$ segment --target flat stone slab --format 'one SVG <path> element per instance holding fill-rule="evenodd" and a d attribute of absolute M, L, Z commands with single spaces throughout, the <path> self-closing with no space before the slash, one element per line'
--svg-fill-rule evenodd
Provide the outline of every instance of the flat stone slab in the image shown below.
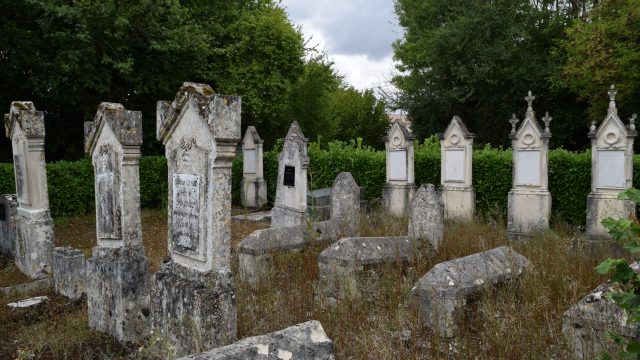
<path fill-rule="evenodd" d="M 39 297 L 34 297 L 27 299 L 21 300 L 17 302 L 9 303 L 6 305 L 12 308 L 27 308 L 36 306 L 50 299 L 46 296 L 37 296 Z"/>
<path fill-rule="evenodd" d="M 346 266 L 357 266 L 383 264 L 398 261 L 409 261 L 416 253 L 416 244 L 408 237 L 403 236 L 399 237 L 358 237 L 344 238 L 333 244 L 319 254 L 319 262 L 324 263 L 334 263 Z"/>
<path fill-rule="evenodd" d="M 458 333 L 458 322 L 471 295 L 476 294 L 486 286 L 494 286 L 504 282 L 518 278 L 530 264 L 527 259 L 510 248 L 504 246 L 487 251 L 437 264 L 420 279 L 416 283 L 412 292 L 419 305 L 424 325 L 434 330 L 442 336 L 453 337 Z"/>
<path fill-rule="evenodd" d="M 17 285 L 0 288 L 0 295 L 7 296 L 18 296 L 30 293 L 30 292 L 47 290 L 51 288 L 53 284 L 53 280 L 50 278 L 45 278 L 26 283 Z"/>
<path fill-rule="evenodd" d="M 263 335 L 247 338 L 230 345 L 221 347 L 205 352 L 181 358 L 183 360 L 255 360 L 262 359 L 285 360 L 303 359 L 334 360 L 334 350 L 333 343 L 327 336 L 319 321 L 312 320 L 304 323 L 289 327 L 279 331 Z"/>
<path fill-rule="evenodd" d="M 271 212 L 269 211 L 264 211 L 260 212 L 256 212 L 244 214 L 241 214 L 232 216 L 232 220 L 237 221 L 253 221 L 257 222 L 266 221 L 270 221 L 271 219 Z"/>

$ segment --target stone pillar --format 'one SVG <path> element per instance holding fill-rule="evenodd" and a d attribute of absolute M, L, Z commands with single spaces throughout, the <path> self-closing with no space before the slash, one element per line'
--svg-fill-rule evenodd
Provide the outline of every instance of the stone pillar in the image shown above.
<path fill-rule="evenodd" d="M 241 98 L 215 94 L 210 86 L 204 84 L 184 83 L 173 102 L 159 102 L 157 109 L 157 137 L 165 146 L 168 165 L 168 245 L 170 258 L 152 278 L 152 318 L 154 330 L 174 342 L 178 356 L 194 353 L 233 342 L 236 337 L 236 313 L 234 280 L 230 270 L 231 204 L 231 169 L 240 135 Z"/>
<path fill-rule="evenodd" d="M 92 329 L 112 334 L 119 342 L 129 342 L 139 340 L 147 336 L 150 329 L 150 303 L 149 262 L 144 253 L 142 242 L 139 179 L 139 169 L 140 147 L 142 143 L 142 121 L 140 112 L 127 110 L 121 104 L 111 103 L 100 103 L 93 122 L 85 122 L 85 151 L 91 156 L 94 169 L 97 244 L 86 264 L 86 285 L 89 325 Z"/>
<path fill-rule="evenodd" d="M 241 203 L 244 207 L 259 208 L 266 204 L 267 200 L 267 186 L 263 174 L 263 141 L 259 136 L 254 126 L 249 126 L 246 131 L 242 144 L 243 148 L 243 178 L 241 186 L 242 190 L 241 195 Z"/>
<path fill-rule="evenodd" d="M 18 204 L 18 208 L 15 216 L 16 238 L 14 257 L 17 265 L 23 273 L 34 278 L 43 276 L 50 271 L 54 244 L 53 226 L 49 208 L 44 147 L 45 131 L 43 111 L 37 111 L 32 102 L 12 102 L 9 114 L 4 115 L 6 134 L 11 139 L 14 158 L 14 170 Z"/>
<path fill-rule="evenodd" d="M 336 221 L 343 221 L 342 225 L 346 227 L 345 232 L 353 236 L 357 236 L 359 232 L 360 214 L 360 189 L 350 172 L 342 172 L 337 175 L 334 181 L 331 191 L 331 214 L 330 219 Z"/>
<path fill-rule="evenodd" d="M 70 247 L 57 247 L 54 249 L 53 262 L 53 276 L 54 288 L 56 292 L 70 299 L 79 299 L 82 295 L 86 293 L 86 264 L 85 257 L 81 250 Z"/>
<path fill-rule="evenodd" d="M 410 202 L 408 216 L 408 237 L 414 240 L 427 241 L 436 252 L 444 240 L 444 225 L 445 211 L 441 193 L 433 184 L 423 184 L 417 191 L 415 195 Z"/>
<path fill-rule="evenodd" d="M 513 187 L 508 195 L 508 216 L 507 235 L 510 240 L 517 240 L 548 229 L 551 210 L 551 196 L 548 190 L 548 154 L 549 140 L 551 136 L 549 125 L 552 119 L 547 113 L 542 119 L 546 125 L 544 129 L 539 125 L 532 107 L 532 103 L 535 98 L 530 91 L 525 99 L 528 104 L 526 115 L 520 127 L 516 130 L 518 120 L 514 114 L 511 120 L 512 128 L 510 136 L 512 143 Z"/>
<path fill-rule="evenodd" d="M 385 141 L 386 155 L 386 184 L 383 190 L 383 200 L 385 209 L 390 213 L 396 216 L 401 217 L 406 213 L 409 202 L 412 197 L 415 190 L 414 177 L 414 146 L 413 142 L 414 138 L 405 125 L 398 121 L 394 121 L 392 126 Z"/>
<path fill-rule="evenodd" d="M 635 124 L 636 114 L 631 117 L 629 127 L 625 126 L 618 115 L 615 100 L 617 92 L 612 84 L 609 92 L 610 102 L 608 112 L 603 122 L 597 129 L 594 121 L 591 125 L 589 135 L 592 146 L 592 186 L 591 191 L 587 198 L 586 233 L 588 238 L 592 240 L 610 239 L 608 229 L 604 228 L 601 223 L 604 218 L 611 217 L 615 219 L 624 218 L 635 215 L 635 208 L 634 203 L 628 200 L 621 200 L 617 198 L 619 193 L 633 186 L 632 182 L 633 176 L 633 149 L 634 139 L 636 135 Z"/>
<path fill-rule="evenodd" d="M 6 194 L 4 195 L 0 195 L 0 255 L 9 255 L 13 256 L 15 252 L 16 230 L 15 221 L 18 206 L 17 197 L 14 195 Z"/>
<path fill-rule="evenodd" d="M 307 155 L 307 140 L 302 133 L 298 123 L 294 121 L 291 125 L 289 130 L 284 140 L 283 148 L 278 158 L 278 173 L 275 204 L 272 210 L 272 215 L 271 226 L 274 227 L 301 225 L 305 223 L 307 218 L 307 171 L 309 164 L 309 158 Z"/>
<path fill-rule="evenodd" d="M 458 116 L 454 116 L 444 133 L 440 141 L 441 147 L 441 173 L 442 195 L 445 208 L 445 215 L 447 219 L 467 220 L 468 221 L 473 219 L 475 210 L 475 191 L 472 185 L 472 168 L 473 140 L 475 135 L 469 132 L 463 122 Z"/>

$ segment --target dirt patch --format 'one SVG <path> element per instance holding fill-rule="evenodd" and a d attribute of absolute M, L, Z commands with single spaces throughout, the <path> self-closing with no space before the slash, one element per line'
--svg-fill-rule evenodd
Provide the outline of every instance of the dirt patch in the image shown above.
<path fill-rule="evenodd" d="M 30 280 L 28 276 L 22 273 L 19 269 L 15 264 L 12 258 L 6 257 L 0 257 L 0 288 L 5 287 L 12 286 L 28 282 Z"/>

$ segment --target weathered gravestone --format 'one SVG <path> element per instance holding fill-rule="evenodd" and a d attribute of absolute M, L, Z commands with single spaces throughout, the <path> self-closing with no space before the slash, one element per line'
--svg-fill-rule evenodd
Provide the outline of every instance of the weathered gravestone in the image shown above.
<path fill-rule="evenodd" d="M 343 224 L 347 229 L 345 233 L 357 235 L 359 231 L 360 215 L 360 189 L 350 172 L 342 172 L 337 175 L 331 188 L 330 219 L 337 221 L 342 220 Z"/>
<path fill-rule="evenodd" d="M 301 359 L 334 360 L 334 348 L 333 343 L 327 336 L 319 321 L 312 320 L 304 323 L 292 326 L 282 330 L 263 335 L 246 338 L 233 344 L 218 348 L 198 354 L 190 355 L 180 360 L 290 360 Z"/>
<path fill-rule="evenodd" d="M 49 208 L 44 147 L 45 131 L 43 111 L 37 111 L 32 102 L 20 102 L 16 101 L 11 103 L 10 112 L 4 116 L 6 134 L 12 143 L 17 200 L 19 205 L 14 218 L 15 224 L 15 241 L 14 254 L 15 262 L 22 272 L 31 277 L 40 277 L 49 272 L 51 267 L 51 257 L 54 246 L 54 239 L 53 226 Z"/>
<path fill-rule="evenodd" d="M 442 193 L 433 184 L 423 184 L 417 191 L 412 199 L 409 207 L 408 222 L 408 235 L 411 239 L 428 242 L 431 246 L 433 250 L 437 251 L 444 241 L 444 222 L 445 214 L 444 205 L 442 201 Z"/>
<path fill-rule="evenodd" d="M 82 295 L 86 293 L 86 263 L 84 255 L 81 250 L 70 247 L 55 247 L 53 257 L 53 276 L 54 288 L 56 292 L 70 299 L 79 299 Z"/>
<path fill-rule="evenodd" d="M 262 207 L 267 201 L 267 186 L 263 174 L 263 141 L 259 136 L 254 126 L 249 126 L 246 131 L 242 144 L 243 152 L 243 178 L 241 186 L 242 190 L 241 195 L 241 204 L 246 207 L 257 208 Z"/>
<path fill-rule="evenodd" d="M 170 258 L 152 278 L 152 321 L 155 330 L 175 343 L 178 355 L 185 355 L 233 342 L 236 337 L 236 313 L 234 280 L 230 269 L 231 175 L 232 163 L 240 137 L 241 101 L 239 97 L 217 95 L 207 84 L 184 83 L 173 102 L 159 102 L 157 112 L 157 137 L 165 145 L 168 168 L 168 245 Z"/>
<path fill-rule="evenodd" d="M 4 195 L 0 195 L 0 255 L 8 255 L 13 256 L 15 253 L 15 244 L 16 234 L 15 217 L 17 212 L 18 204 L 17 197 L 14 195 L 6 194 Z"/>
<path fill-rule="evenodd" d="M 307 140 L 302 133 L 297 122 L 294 121 L 291 125 L 289 130 L 284 140 L 283 148 L 278 158 L 278 174 L 276 192 L 275 204 L 272 210 L 272 219 L 271 226 L 276 227 L 300 225 L 305 224 L 307 217 L 307 171 L 309 164 L 309 158 L 307 155 Z"/>
<path fill-rule="evenodd" d="M 631 340 L 640 341 L 640 333 L 638 324 L 632 322 L 628 312 L 617 305 L 613 300 L 607 299 L 608 295 L 618 291 L 612 283 L 608 282 L 597 287 L 564 313 L 562 320 L 562 330 L 575 359 L 592 359 L 605 350 L 611 355 L 618 355 L 624 348 L 620 344 L 616 344 L 609 335 L 613 334 L 620 337 L 627 341 Z M 637 262 L 630 266 L 637 272 L 640 268 Z"/>
<path fill-rule="evenodd" d="M 447 219 L 469 220 L 473 219 L 475 208 L 475 191 L 472 185 L 472 170 L 473 140 L 475 135 L 469 132 L 463 122 L 458 116 L 454 116 L 444 133 L 440 141 L 441 147 L 441 173 L 442 195 L 445 208 L 445 215 Z"/>
<path fill-rule="evenodd" d="M 414 137 L 409 131 L 404 124 L 399 121 L 394 121 L 385 140 L 386 156 L 386 184 L 383 190 L 383 201 L 385 209 L 390 213 L 399 217 L 405 214 L 410 200 L 413 196 L 415 190 L 414 177 Z"/>
<path fill-rule="evenodd" d="M 512 126 L 510 137 L 512 141 L 513 187 L 508 195 L 508 219 L 507 232 L 509 240 L 517 240 L 547 230 L 549 226 L 549 218 L 551 211 L 551 196 L 548 190 L 548 156 L 549 140 L 551 136 L 549 124 L 552 119 L 547 113 L 543 118 L 545 125 L 544 129 L 539 125 L 532 107 L 532 103 L 535 98 L 530 91 L 526 99 L 528 106 L 524 121 L 516 131 L 517 120 L 514 114 L 510 121 Z"/>
<path fill-rule="evenodd" d="M 464 314 L 464 310 L 473 296 L 487 286 L 494 286 L 504 282 L 518 278 L 530 264 L 528 260 L 508 247 L 501 247 L 491 250 L 437 264 L 416 283 L 412 291 L 412 295 L 419 306 L 424 326 L 432 329 L 442 337 L 452 337 L 457 335 L 459 331 L 459 323 Z"/>
<path fill-rule="evenodd" d="M 100 103 L 93 122 L 85 122 L 85 151 L 91 156 L 94 169 L 97 245 L 92 250 L 92 257 L 86 261 L 86 285 L 89 325 L 92 329 L 112 334 L 121 342 L 136 341 L 147 336 L 150 329 L 150 305 L 149 262 L 144 253 L 141 227 L 139 169 L 140 147 L 142 143 L 142 120 L 140 112 L 127 110 L 120 104 L 112 103 Z"/>
<path fill-rule="evenodd" d="M 608 231 L 601 223 L 604 218 L 611 217 L 615 219 L 625 218 L 635 214 L 635 206 L 630 200 L 618 200 L 618 194 L 624 190 L 632 187 L 633 171 L 633 149 L 634 139 L 637 134 L 635 127 L 635 115 L 631 118 L 629 126 L 625 126 L 618 115 L 615 100 L 617 92 L 612 84 L 609 94 L 610 100 L 608 112 L 604 120 L 597 129 L 595 123 L 592 123 L 589 134 L 592 146 L 592 184 L 591 191 L 587 198 L 586 233 L 589 238 L 595 240 L 610 239 Z"/>

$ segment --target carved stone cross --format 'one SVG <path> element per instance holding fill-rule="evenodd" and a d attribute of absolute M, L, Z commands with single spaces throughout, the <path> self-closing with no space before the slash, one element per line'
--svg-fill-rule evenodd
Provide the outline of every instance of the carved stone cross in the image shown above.
<path fill-rule="evenodd" d="M 611 85 L 609 90 L 608 93 L 610 99 L 609 108 L 609 113 L 614 112 L 616 112 L 616 106 L 615 99 L 617 94 L 617 90 L 616 90 L 614 85 Z"/>
<path fill-rule="evenodd" d="M 542 119 L 545 125 L 545 131 L 546 133 L 550 133 L 550 129 L 549 126 L 550 122 L 554 119 L 548 114 L 550 113 L 546 112 L 545 111 L 545 115 Z"/>
<path fill-rule="evenodd" d="M 528 107 L 527 110 L 530 111 L 532 110 L 532 104 L 536 97 L 532 95 L 532 92 L 530 91 L 528 91 L 528 95 L 524 98 L 527 102 L 528 103 Z"/>
<path fill-rule="evenodd" d="M 512 118 L 508 121 L 511 123 L 512 127 L 511 133 L 514 134 L 516 133 L 516 126 L 519 121 L 515 114 L 512 114 Z"/>

